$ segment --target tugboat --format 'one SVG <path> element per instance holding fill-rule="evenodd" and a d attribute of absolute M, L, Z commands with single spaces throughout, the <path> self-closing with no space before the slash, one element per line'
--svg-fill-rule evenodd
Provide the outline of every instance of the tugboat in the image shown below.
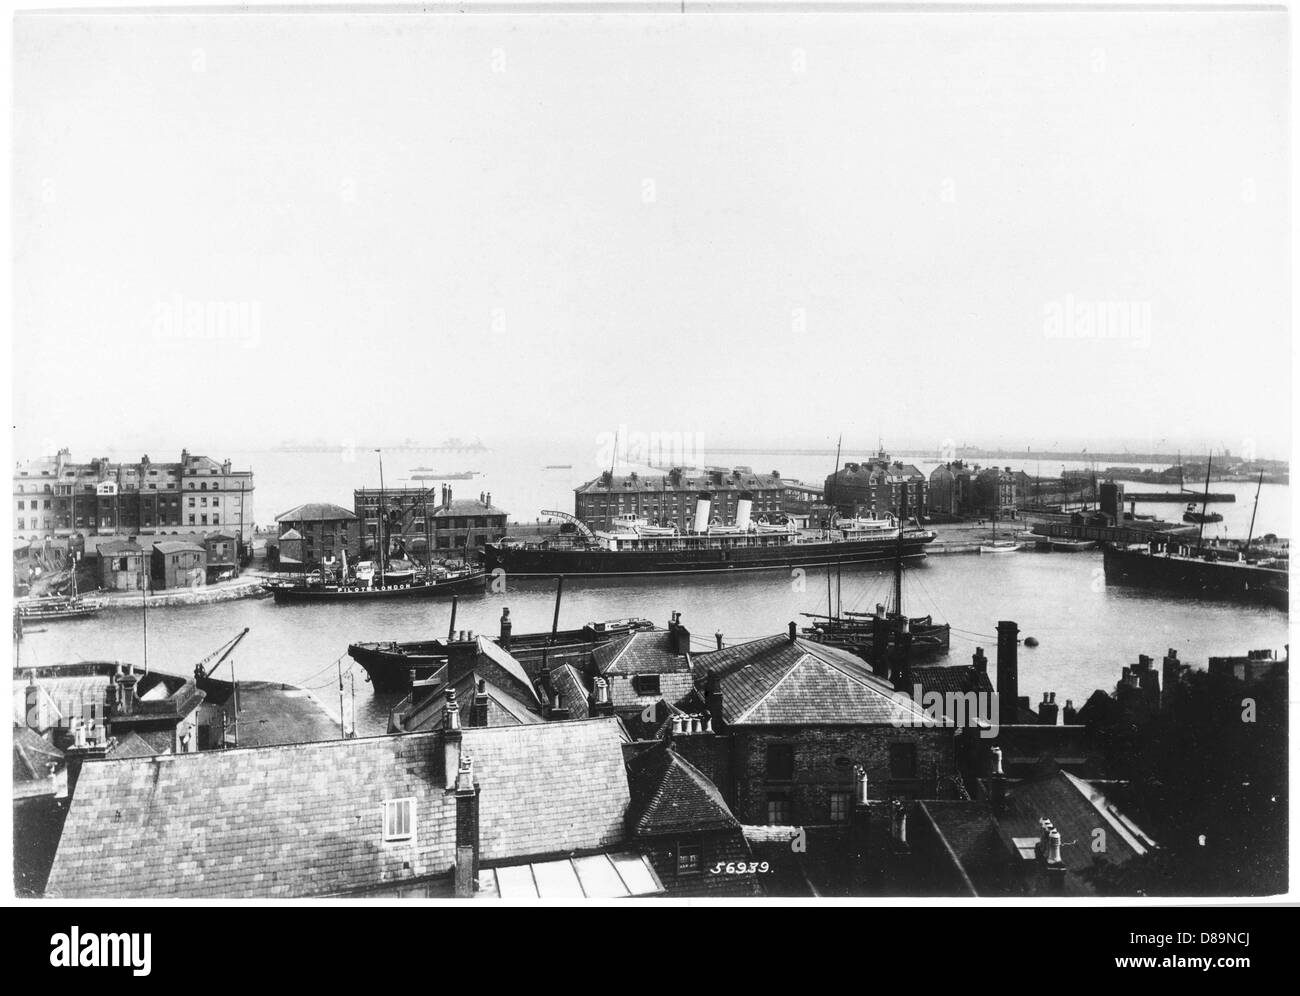
<path fill-rule="evenodd" d="M 429 597 L 455 594 L 484 587 L 487 573 L 477 567 L 449 568 L 435 565 L 418 572 L 412 569 L 378 571 L 368 562 L 359 563 L 355 574 L 349 575 L 345 559 L 341 577 L 336 581 L 318 571 L 301 581 L 292 583 L 272 583 L 267 586 L 277 604 L 313 602 L 367 601 L 372 600 Z"/>
<path fill-rule="evenodd" d="M 1184 522 L 1195 524 L 1209 524 L 1223 521 L 1222 514 L 1215 512 L 1197 511 L 1195 503 L 1189 503 L 1186 508 L 1182 516 Z"/>

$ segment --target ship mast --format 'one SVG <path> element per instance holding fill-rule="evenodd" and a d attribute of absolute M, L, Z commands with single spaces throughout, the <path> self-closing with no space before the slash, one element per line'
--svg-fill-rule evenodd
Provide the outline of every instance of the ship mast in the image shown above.
<path fill-rule="evenodd" d="M 381 590 L 384 586 L 384 576 L 386 557 L 383 523 L 385 512 L 385 500 L 382 461 L 382 451 L 378 447 L 375 451 L 379 456 L 380 490 L 377 520 L 378 586 Z"/>
<path fill-rule="evenodd" d="M 1207 471 L 1199 526 L 1198 531 L 1198 541 L 1197 548 L 1198 556 L 1201 551 L 1203 542 L 1203 537 L 1211 474 L 1212 458 L 1212 454 L 1207 454 Z"/>
<path fill-rule="evenodd" d="M 1243 555 L 1248 554 L 1249 548 L 1253 538 L 1253 532 L 1262 482 L 1264 472 L 1261 469 L 1257 483 L 1257 490 L 1255 498 L 1247 541 L 1243 550 Z"/>

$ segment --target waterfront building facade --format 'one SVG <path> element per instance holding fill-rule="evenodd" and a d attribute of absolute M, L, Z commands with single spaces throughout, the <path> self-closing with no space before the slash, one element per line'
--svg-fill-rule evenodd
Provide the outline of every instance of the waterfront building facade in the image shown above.
<path fill-rule="evenodd" d="M 146 454 L 136 463 L 115 463 L 101 456 L 86 463 L 74 463 L 66 447 L 53 456 L 17 465 L 13 473 L 13 511 L 16 536 L 33 541 L 101 535 L 161 535 L 187 531 L 235 533 L 245 544 L 251 544 L 254 526 L 253 513 L 254 480 L 252 470 L 235 470 L 229 460 L 221 462 L 183 450 L 178 462 L 153 463 Z"/>
<path fill-rule="evenodd" d="M 345 554 L 354 562 L 360 558 L 360 536 L 355 515 L 351 511 L 331 503 L 305 503 L 276 516 L 279 533 L 277 548 L 278 564 L 282 567 L 312 566 L 332 562 Z"/>
<path fill-rule="evenodd" d="M 850 461 L 826 478 L 823 492 L 825 501 L 839 509 L 842 514 L 882 516 L 887 513 L 909 517 L 929 515 L 929 480 L 916 466 L 892 459 L 882 448 L 876 455 L 862 462 Z"/>
<path fill-rule="evenodd" d="M 423 560 L 431 544 L 437 557 L 480 547 L 506 536 L 508 512 L 493 505 L 491 492 L 481 492 L 477 498 L 456 499 L 450 486 L 442 485 L 439 489 L 412 487 L 379 490 L 364 488 L 354 490 L 354 513 L 360 527 L 364 552 L 368 556 L 373 556 L 378 544 L 378 531 L 381 515 L 391 556 L 404 554 Z"/>
<path fill-rule="evenodd" d="M 575 489 L 575 516 L 592 529 L 609 529 L 617 515 L 635 515 L 656 525 L 675 526 L 683 532 L 691 531 L 694 524 L 697 497 L 703 493 L 710 494 L 712 503 L 711 521 L 725 525 L 734 524 L 738 501 L 742 493 L 752 496 L 751 514 L 753 518 L 778 516 L 785 511 L 790 484 L 776 470 L 766 475 L 756 474 L 750 467 L 735 467 L 730 469 L 710 468 L 702 472 L 691 472 L 684 468 L 674 468 L 664 475 L 642 475 L 637 472 L 615 474 L 607 472 Z"/>

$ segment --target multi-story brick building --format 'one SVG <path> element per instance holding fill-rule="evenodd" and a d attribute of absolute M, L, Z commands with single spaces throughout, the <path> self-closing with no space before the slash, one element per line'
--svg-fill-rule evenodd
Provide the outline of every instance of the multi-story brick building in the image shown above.
<path fill-rule="evenodd" d="M 450 486 L 443 485 L 435 495 L 433 488 L 359 489 L 354 490 L 354 511 L 361 528 L 365 555 L 371 556 L 377 548 L 381 503 L 383 510 L 384 534 L 388 541 L 390 555 L 405 553 L 423 562 L 430 542 L 437 556 L 481 547 L 506 535 L 508 512 L 493 505 L 490 492 L 481 492 L 477 499 L 456 499 Z"/>
<path fill-rule="evenodd" d="M 146 454 L 137 463 L 116 463 L 98 457 L 87 463 L 73 463 L 68 449 L 61 449 L 56 455 L 17 465 L 13 474 L 13 491 L 15 535 L 34 540 L 110 534 L 127 536 L 216 531 L 237 534 L 246 545 L 252 542 L 254 481 L 252 470 L 235 471 L 229 460 L 221 462 L 183 450 L 179 462 L 153 463 Z"/>
<path fill-rule="evenodd" d="M 929 515 L 929 483 L 926 477 L 916 466 L 892 459 L 882 448 L 876 455 L 862 462 L 851 461 L 825 479 L 824 499 L 846 515 L 873 514 L 879 516 L 889 513 L 911 517 Z"/>
<path fill-rule="evenodd" d="M 712 497 L 712 520 L 722 524 L 734 523 L 738 499 L 744 492 L 752 496 L 751 514 L 755 518 L 783 514 L 790 485 L 775 471 L 765 475 L 755 474 L 749 466 L 729 469 L 711 468 L 701 473 L 692 473 L 682 468 L 674 468 L 664 475 L 644 476 L 636 472 L 621 474 L 605 473 L 575 490 L 575 516 L 594 529 L 608 529 L 617 515 L 633 515 L 646 519 L 653 524 L 672 525 L 685 532 L 693 528 L 697 496 L 704 491 Z"/>
<path fill-rule="evenodd" d="M 277 562 L 280 567 L 314 566 L 335 561 L 345 553 L 354 564 L 361 556 L 361 542 L 356 517 L 351 511 L 330 503 L 305 503 L 275 517 L 280 531 L 277 544 Z"/>

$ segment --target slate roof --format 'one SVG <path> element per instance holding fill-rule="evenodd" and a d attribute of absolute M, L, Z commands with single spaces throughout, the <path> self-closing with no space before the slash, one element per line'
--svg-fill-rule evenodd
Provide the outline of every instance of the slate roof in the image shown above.
<path fill-rule="evenodd" d="M 49 765 L 53 764 L 62 768 L 65 754 L 51 743 L 29 728 L 23 726 L 14 728 L 13 751 L 13 779 L 16 783 L 48 780 L 50 774 Z"/>
<path fill-rule="evenodd" d="M 448 873 L 454 864 L 455 796 L 445 791 L 443 751 L 438 733 L 392 736 L 94 762 L 83 766 L 49 879 L 47 896 L 146 897 L 317 896 L 343 893 Z M 463 754 L 472 758 L 479 786 L 481 859 L 486 863 L 606 848 L 625 839 L 624 817 L 631 798 L 621 748 L 626 736 L 617 719 L 463 730 Z M 382 841 L 382 802 L 404 798 L 415 799 L 415 835 L 410 841 Z"/>
<path fill-rule="evenodd" d="M 478 680 L 483 680 L 485 692 L 488 696 L 488 726 L 508 726 L 546 722 L 535 696 L 526 703 L 475 670 L 463 674 L 452 686 L 455 690 L 462 728 L 469 727 Z M 402 723 L 402 733 L 431 732 L 442 728 L 445 720 L 446 691 L 445 687 L 406 713 Z"/>
<path fill-rule="evenodd" d="M 738 827 L 739 823 L 731 812 L 718 789 L 708 778 L 664 742 L 651 749 L 639 753 L 629 762 L 632 802 L 629 812 L 629 824 L 637 835 L 687 833 Z"/>
<path fill-rule="evenodd" d="M 922 819 L 929 823 L 939 843 L 939 856 L 946 854 L 952 876 L 965 884 L 967 894 L 975 896 L 999 894 L 1010 877 L 1011 863 L 1016 857 L 1015 850 L 1008 850 L 1002 839 L 992 808 L 987 801 L 955 800 L 925 800 L 917 803 L 915 819 Z"/>
<path fill-rule="evenodd" d="M 571 664 L 564 664 L 550 672 L 550 680 L 553 691 L 561 696 L 563 704 L 573 719 L 586 719 L 589 715 L 589 692 L 580 674 Z"/>
<path fill-rule="evenodd" d="M 983 693 L 991 696 L 996 692 L 986 672 L 979 672 L 971 665 L 925 665 L 911 667 L 911 673 L 915 683 L 921 685 L 923 693 L 938 692 L 942 694 L 951 693 L 965 694 L 970 692 Z"/>
<path fill-rule="evenodd" d="M 130 758 L 150 756 L 161 752 L 134 731 L 130 731 L 122 735 L 114 736 L 115 743 L 108 753 L 108 758 Z"/>
<path fill-rule="evenodd" d="M 691 668 L 687 656 L 672 651 L 671 634 L 666 630 L 655 629 L 639 631 L 600 647 L 593 651 L 593 657 L 600 674 L 622 675 L 689 672 Z"/>
<path fill-rule="evenodd" d="M 737 475 L 733 469 L 725 469 L 720 485 L 710 473 L 683 474 L 675 486 L 671 475 L 650 475 L 638 474 L 634 479 L 630 473 L 613 475 L 609 488 L 603 485 L 604 476 L 598 477 L 574 489 L 576 494 L 625 493 L 666 493 L 728 492 L 740 490 L 762 491 L 782 488 L 785 484 L 778 474 L 756 474 L 751 471 L 742 471 Z"/>
<path fill-rule="evenodd" d="M 276 516 L 276 522 L 291 521 L 336 521 L 341 520 L 352 521 L 356 520 L 356 515 L 352 511 L 330 503 L 304 503 Z"/>
<path fill-rule="evenodd" d="M 926 713 L 906 696 L 895 696 L 892 685 L 872 673 L 862 660 L 844 651 L 798 638 L 779 635 L 692 657 L 697 685 L 718 688 L 722 693 L 723 719 L 730 725 L 924 725 Z"/>
<path fill-rule="evenodd" d="M 1112 865 L 1120 865 L 1154 847 L 1154 842 L 1106 800 L 1104 794 L 1088 783 L 1063 770 L 1041 777 L 1008 782 L 1005 811 L 998 817 L 999 832 L 1005 843 L 1014 850 L 1013 837 L 1036 837 L 1040 835 L 1039 818 L 1049 818 L 1062 835 L 1062 859 L 1068 872 L 1075 873 L 1086 871 L 1093 866 L 1094 859 Z M 1105 851 L 1092 851 L 1093 832 L 1100 827 L 1105 829 L 1107 837 Z"/>

